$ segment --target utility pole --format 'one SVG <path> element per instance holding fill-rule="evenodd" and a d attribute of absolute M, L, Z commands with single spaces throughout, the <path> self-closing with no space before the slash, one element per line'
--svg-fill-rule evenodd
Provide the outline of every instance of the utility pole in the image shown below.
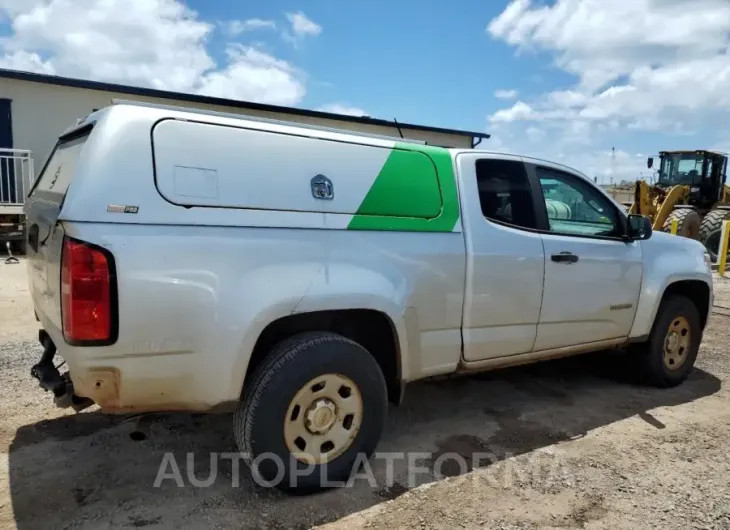
<path fill-rule="evenodd" d="M 616 148 L 612 147 L 611 158 L 611 164 L 610 169 L 611 181 L 612 185 L 615 177 L 615 149 Z"/>

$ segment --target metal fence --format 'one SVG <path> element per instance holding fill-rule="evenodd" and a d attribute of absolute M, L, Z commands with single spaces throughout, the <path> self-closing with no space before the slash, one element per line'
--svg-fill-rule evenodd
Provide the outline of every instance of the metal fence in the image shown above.
<path fill-rule="evenodd" d="M 30 190 L 35 178 L 32 154 L 30 150 L 0 148 L 0 206 L 5 205 L 23 205 Z"/>

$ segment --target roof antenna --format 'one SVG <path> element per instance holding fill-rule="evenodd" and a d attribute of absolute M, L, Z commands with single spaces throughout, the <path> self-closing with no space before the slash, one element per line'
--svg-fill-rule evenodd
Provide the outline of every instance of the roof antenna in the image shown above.
<path fill-rule="evenodd" d="M 403 140 L 404 136 L 402 132 L 399 124 L 396 118 L 394 118 L 394 122 L 396 126 L 401 138 L 402 138 Z"/>

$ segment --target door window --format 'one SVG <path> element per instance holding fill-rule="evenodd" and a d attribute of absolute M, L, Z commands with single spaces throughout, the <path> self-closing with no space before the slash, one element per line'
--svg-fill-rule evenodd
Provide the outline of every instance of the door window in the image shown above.
<path fill-rule="evenodd" d="M 516 161 L 488 159 L 481 159 L 476 161 L 476 170 L 479 199 L 483 215 L 490 220 L 520 227 L 536 229 L 536 217 L 528 177 L 523 163 Z"/>
<path fill-rule="evenodd" d="M 617 210 L 612 203 L 590 184 L 578 177 L 544 167 L 537 166 L 536 171 L 541 187 L 546 206 L 549 228 L 550 232 L 572 235 L 607 237 L 618 237 L 621 232 L 619 218 Z"/>

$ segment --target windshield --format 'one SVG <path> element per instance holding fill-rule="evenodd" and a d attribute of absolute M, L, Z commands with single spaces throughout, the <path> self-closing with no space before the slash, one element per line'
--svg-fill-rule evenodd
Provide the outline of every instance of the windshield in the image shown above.
<path fill-rule="evenodd" d="M 689 185 L 699 182 L 702 175 L 703 157 L 694 153 L 678 153 L 674 154 L 667 154 L 662 157 L 659 175 L 658 184 L 671 186 L 682 184 Z"/>

